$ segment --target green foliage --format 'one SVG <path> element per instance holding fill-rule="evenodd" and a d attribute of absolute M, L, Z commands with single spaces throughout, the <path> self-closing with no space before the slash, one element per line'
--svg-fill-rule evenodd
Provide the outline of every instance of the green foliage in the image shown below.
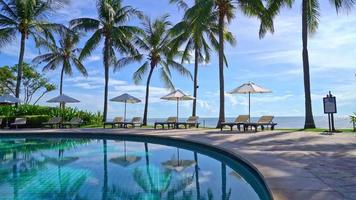
<path fill-rule="evenodd" d="M 356 122 L 356 111 L 354 114 L 350 116 L 351 122 Z"/>
<path fill-rule="evenodd" d="M 63 117 L 64 121 L 68 121 L 75 117 L 80 117 L 83 121 L 84 125 L 96 124 L 100 124 L 102 120 L 102 114 L 99 112 L 95 113 L 86 111 L 82 111 L 76 108 L 72 108 L 68 107 L 63 110 L 57 107 L 51 107 L 31 105 L 21 105 L 17 108 L 12 106 L 0 106 L 0 116 L 6 117 L 10 117 L 10 119 L 14 119 L 16 117 L 26 117 L 29 121 L 33 121 L 33 125 L 39 125 L 38 123 L 46 121 L 50 118 L 59 116 Z"/>
<path fill-rule="evenodd" d="M 34 101 L 34 105 L 46 94 L 56 89 L 56 86 L 54 84 L 50 83 L 48 78 L 46 78 L 44 74 L 40 73 L 33 67 L 28 64 L 24 63 L 23 65 L 23 76 L 22 87 L 24 99 L 23 100 L 25 104 L 31 103 L 35 94 L 40 93 L 38 98 Z M 0 68 L 0 94 L 7 92 L 11 93 L 15 95 L 16 77 L 17 76 L 18 64 L 12 67 L 6 66 Z"/>

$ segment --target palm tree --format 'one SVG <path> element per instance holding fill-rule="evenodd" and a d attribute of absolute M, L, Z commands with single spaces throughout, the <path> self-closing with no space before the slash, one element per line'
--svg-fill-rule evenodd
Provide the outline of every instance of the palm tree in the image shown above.
<path fill-rule="evenodd" d="M 79 42 L 79 35 L 73 32 L 68 30 L 67 30 L 60 34 L 59 46 L 55 43 L 53 43 L 49 40 L 40 42 L 42 43 L 39 44 L 49 50 L 49 53 L 44 54 L 37 57 L 33 59 L 33 63 L 40 64 L 44 63 L 47 64 L 43 67 L 43 71 L 55 70 L 61 66 L 60 87 L 60 95 L 63 94 L 63 83 L 64 73 L 70 76 L 73 74 L 72 65 L 74 65 L 80 73 L 86 77 L 88 74 L 84 66 L 79 58 L 80 49 L 76 47 Z"/>
<path fill-rule="evenodd" d="M 146 17 L 143 18 L 144 32 L 142 37 L 136 37 L 136 43 L 144 53 L 143 53 L 146 58 L 146 60 L 140 68 L 134 73 L 133 78 L 136 84 L 137 84 L 142 80 L 144 75 L 148 72 L 148 76 L 146 84 L 145 109 L 144 107 L 143 125 L 147 125 L 148 104 L 149 96 L 149 89 L 152 76 L 154 70 L 158 68 L 160 71 L 160 77 L 164 83 L 167 88 L 173 89 L 174 86 L 171 80 L 171 69 L 175 70 L 182 75 L 191 77 L 190 72 L 182 65 L 174 60 L 174 56 L 178 54 L 172 48 L 172 38 L 169 31 L 171 24 L 168 20 L 168 15 L 165 15 L 157 19 L 152 22 L 150 18 Z"/>
<path fill-rule="evenodd" d="M 25 53 L 26 39 L 32 37 L 36 42 L 40 38 L 44 37 L 47 39 L 49 38 L 54 39 L 51 35 L 51 31 L 57 31 L 63 27 L 58 24 L 50 23 L 45 21 L 46 17 L 49 13 L 54 12 L 54 8 L 56 8 L 64 2 L 61 0 L 56 1 L 50 0 L 0 0 L 0 46 L 4 46 L 6 44 L 12 42 L 16 38 L 17 34 L 21 34 L 20 45 L 20 50 L 18 63 L 17 78 L 15 93 L 16 97 L 19 97 L 20 93 L 20 89 L 22 78 L 22 73 L 24 57 Z"/>
<path fill-rule="evenodd" d="M 311 95 L 310 76 L 309 56 L 308 51 L 308 36 L 316 32 L 319 24 L 320 8 L 318 0 L 302 0 L 302 38 L 303 48 L 302 52 L 303 60 L 303 73 L 304 81 L 305 103 L 305 123 L 304 128 L 316 128 L 313 116 Z M 274 16 L 278 14 L 278 12 L 282 6 L 286 6 L 291 7 L 295 0 L 269 0 L 269 7 L 270 11 Z M 335 8 L 338 13 L 342 7 L 347 10 L 350 10 L 355 3 L 355 0 L 330 0 L 330 2 Z"/>
<path fill-rule="evenodd" d="M 259 18 L 261 22 L 260 31 L 260 38 L 264 36 L 267 31 L 273 31 L 273 27 L 271 21 L 265 13 L 266 11 L 263 0 L 206 0 L 206 2 L 211 1 L 214 5 L 214 10 L 212 10 L 213 14 L 217 17 L 218 25 L 218 45 L 219 67 L 219 83 L 220 87 L 219 91 L 220 97 L 219 118 L 218 122 L 217 127 L 221 127 L 221 122 L 225 122 L 225 102 L 224 79 L 224 67 L 227 63 L 226 58 L 224 52 L 224 44 L 228 39 L 226 36 L 226 25 L 231 22 L 235 15 L 235 11 L 238 7 L 242 13 L 249 17 L 255 17 Z M 188 7 L 184 0 L 171 0 L 178 3 L 181 7 L 186 8 Z M 201 5 L 195 5 L 199 7 Z"/>
<path fill-rule="evenodd" d="M 196 116 L 197 92 L 198 88 L 198 74 L 199 64 L 204 62 L 207 63 L 210 61 L 210 57 L 211 49 L 209 44 L 213 45 L 216 50 L 218 47 L 218 41 L 216 37 L 218 34 L 218 29 L 217 16 L 213 13 L 214 7 L 213 1 L 196 0 L 194 6 L 186 10 L 183 21 L 179 23 L 172 28 L 172 33 L 176 35 L 175 42 L 176 48 L 179 48 L 184 42 L 185 44 L 184 52 L 182 58 L 182 64 L 185 61 L 190 61 L 190 52 L 194 52 L 194 78 L 193 95 L 195 99 L 193 101 L 193 105 L 192 116 Z M 230 32 L 225 32 L 226 38 L 230 44 L 234 44 L 235 40 Z M 178 2 L 175 0 L 171 0 L 171 2 Z"/>
<path fill-rule="evenodd" d="M 129 6 L 122 6 L 121 0 L 98 0 L 97 5 L 98 19 L 86 18 L 80 18 L 72 20 L 70 23 L 74 28 L 74 30 L 93 31 L 95 32 L 88 40 L 83 48 L 79 58 L 81 60 L 91 55 L 102 40 L 104 40 L 103 53 L 103 59 L 105 79 L 104 104 L 104 108 L 103 121 L 106 121 L 107 115 L 108 88 L 109 78 L 109 72 L 110 66 L 114 66 L 118 69 L 129 63 L 140 59 L 137 51 L 131 40 L 135 34 L 142 32 L 138 27 L 126 25 L 130 18 L 136 16 L 140 16 L 140 12 Z M 116 57 L 116 52 L 117 52 L 123 55 L 129 55 L 118 60 Z"/>

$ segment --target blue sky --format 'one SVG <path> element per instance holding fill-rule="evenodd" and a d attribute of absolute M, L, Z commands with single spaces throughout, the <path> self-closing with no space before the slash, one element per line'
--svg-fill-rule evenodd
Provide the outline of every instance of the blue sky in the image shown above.
<path fill-rule="evenodd" d="M 301 29 L 300 0 L 297 0 L 292 9 L 284 9 L 275 21 L 275 33 L 267 35 L 264 39 L 260 40 L 258 36 L 259 21 L 245 17 L 237 9 L 237 15 L 230 25 L 229 30 L 233 32 L 237 39 L 237 45 L 233 47 L 227 46 L 226 51 L 229 67 L 225 71 L 225 87 L 227 92 L 250 80 L 273 91 L 271 94 L 257 94 L 252 96 L 252 116 L 259 116 L 265 114 L 272 114 L 276 116 L 304 116 L 304 100 L 301 49 Z M 356 111 L 356 17 L 355 11 L 347 13 L 343 12 L 337 15 L 334 8 L 329 5 L 329 1 L 320 1 L 321 5 L 320 25 L 317 33 L 311 37 L 309 45 L 313 107 L 314 114 L 318 116 L 323 115 L 322 98 L 331 90 L 337 97 L 339 115 L 347 115 Z M 65 77 L 64 93 L 79 99 L 81 103 L 72 106 L 91 111 L 97 111 L 102 110 L 104 81 L 101 50 L 100 48 L 85 62 L 90 77 L 85 78 L 76 73 L 71 77 Z M 218 70 L 217 54 L 213 54 L 211 62 L 200 67 L 199 80 L 198 115 L 204 117 L 214 117 L 218 116 L 219 97 Z M 129 93 L 144 100 L 144 82 L 140 85 L 135 85 L 132 80 L 132 74 L 141 64 L 131 64 L 115 74 L 111 72 L 109 94 L 109 99 L 124 93 Z M 130 5 L 142 11 L 153 18 L 168 13 L 173 24 L 179 21 L 183 13 L 174 5 L 169 5 L 167 0 L 124 0 L 124 5 Z M 149 117 L 165 117 L 175 114 L 175 103 L 161 100 L 160 97 L 168 93 L 156 73 L 153 77 L 149 109 Z M 86 0 L 76 1 L 72 0 L 71 4 L 60 10 L 49 19 L 57 22 L 66 23 L 71 19 L 79 17 L 96 17 L 95 0 Z M 247 96 L 226 94 L 226 116 L 231 117 L 247 113 Z M 0 66 L 16 64 L 18 57 L 19 42 L 15 42 L 0 50 Z M 175 86 L 192 95 L 192 81 L 173 73 L 173 81 Z M 123 104 L 109 102 L 109 118 L 122 114 Z M 27 41 L 25 58 L 28 62 L 39 53 L 31 41 Z M 128 106 L 129 116 L 141 116 L 143 112 L 143 103 Z M 183 102 L 181 106 L 181 116 L 189 116 L 191 112 L 191 102 Z M 59 71 L 46 72 L 53 83 L 59 83 Z M 59 94 L 55 91 L 45 97 L 39 104 L 46 104 L 44 101 Z M 193 70 L 193 65 L 186 64 L 187 68 Z M 83 39 L 80 45 L 84 44 L 86 38 Z"/>

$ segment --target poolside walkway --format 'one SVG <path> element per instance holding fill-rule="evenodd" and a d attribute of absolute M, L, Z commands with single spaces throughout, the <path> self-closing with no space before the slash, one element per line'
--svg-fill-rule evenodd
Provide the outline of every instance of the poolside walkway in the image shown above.
<path fill-rule="evenodd" d="M 348 134 L 320 135 L 322 134 L 307 132 L 296 132 L 270 131 L 255 133 L 248 133 L 232 134 L 229 132 L 221 132 L 213 130 L 200 129 L 192 130 L 171 130 L 133 129 L 74 129 L 70 130 L 19 130 L 20 133 L 43 132 L 55 133 L 62 132 L 93 133 L 138 134 L 146 134 L 151 135 L 186 139 L 186 140 L 202 142 L 222 148 L 235 153 L 243 157 L 256 167 L 264 177 L 275 199 L 281 200 L 302 199 L 318 199 L 322 200 L 351 199 L 356 199 L 356 135 Z M 5 132 L 0 130 L 0 135 Z"/>

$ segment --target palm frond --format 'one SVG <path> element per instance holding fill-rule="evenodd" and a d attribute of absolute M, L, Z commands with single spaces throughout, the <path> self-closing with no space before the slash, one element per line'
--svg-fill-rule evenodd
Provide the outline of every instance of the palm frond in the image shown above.
<path fill-rule="evenodd" d="M 141 61 L 143 56 L 142 54 L 139 54 L 135 55 L 122 58 L 117 61 L 114 66 L 114 72 L 118 71 L 119 70 L 125 66 L 126 66 L 132 63 Z"/>
<path fill-rule="evenodd" d="M 71 59 L 74 64 L 79 72 L 84 76 L 87 77 L 88 75 L 87 71 L 85 67 L 79 59 L 75 57 L 72 57 Z"/>
<path fill-rule="evenodd" d="M 191 78 L 192 81 L 193 79 L 193 77 L 190 71 L 181 64 L 176 62 L 173 60 L 168 60 L 167 64 L 173 69 L 178 72 L 183 76 Z"/>
<path fill-rule="evenodd" d="M 172 3 L 176 3 L 177 4 L 179 8 L 186 10 L 189 8 L 188 4 L 184 1 L 186 0 L 171 0 L 168 2 Z"/>
<path fill-rule="evenodd" d="M 17 29 L 15 28 L 4 28 L 0 29 L 0 50 L 2 46 L 3 47 L 7 44 L 13 41 L 16 37 Z"/>
<path fill-rule="evenodd" d="M 171 79 L 171 76 L 169 71 L 167 71 L 167 67 L 162 67 L 160 70 L 160 77 L 164 84 L 166 88 L 173 90 L 175 89 L 174 85 Z"/>
<path fill-rule="evenodd" d="M 100 25 L 100 21 L 95 19 L 89 18 L 77 18 L 79 19 L 74 19 L 70 21 L 70 25 L 73 29 L 75 31 L 91 31 L 99 29 Z"/>
<path fill-rule="evenodd" d="M 317 0 L 307 0 L 307 7 L 305 11 L 306 11 L 308 28 L 308 32 L 311 34 L 315 33 L 318 27 L 319 23 L 320 11 L 319 13 L 320 8 L 319 1 Z"/>
<path fill-rule="evenodd" d="M 91 55 L 91 54 L 94 50 L 99 44 L 102 38 L 102 30 L 100 29 L 96 31 L 95 32 L 86 43 L 81 52 L 79 59 L 82 60 L 85 58 L 86 58 Z"/>
<path fill-rule="evenodd" d="M 138 68 L 138 69 L 133 75 L 133 79 L 135 83 L 135 84 L 139 84 L 142 80 L 144 75 L 145 75 L 148 70 L 149 64 L 148 62 L 144 62 L 144 64 Z"/>

